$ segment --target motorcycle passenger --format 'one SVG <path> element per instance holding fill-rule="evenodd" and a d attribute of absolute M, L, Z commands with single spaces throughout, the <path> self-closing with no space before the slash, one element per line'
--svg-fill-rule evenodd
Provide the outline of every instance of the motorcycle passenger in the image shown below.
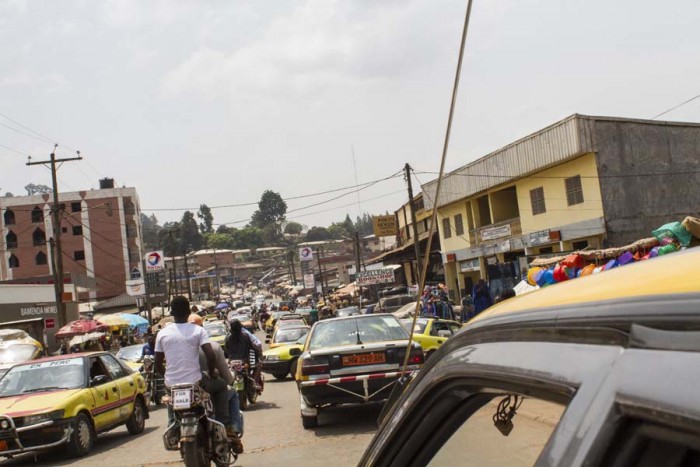
<path fill-rule="evenodd" d="M 216 368 L 221 377 L 214 379 L 203 376 L 203 387 L 211 396 L 215 411 L 215 419 L 225 425 L 227 436 L 232 440 L 235 453 L 239 454 L 244 451 L 240 437 L 242 423 L 237 392 L 228 388 L 234 383 L 234 377 L 227 364 L 223 349 L 214 341 L 209 342 L 216 356 Z M 203 326 L 202 318 L 196 314 L 190 314 L 188 321 L 199 326 Z M 200 367 L 202 372 L 207 371 L 206 358 L 200 349 L 199 356 Z"/>
<path fill-rule="evenodd" d="M 190 308 L 188 299 L 183 296 L 175 296 L 171 302 L 171 314 L 174 319 L 174 323 L 162 329 L 158 334 L 155 341 L 155 371 L 159 374 L 164 374 L 166 390 L 170 391 L 171 386 L 182 384 L 198 384 L 202 382 L 202 372 L 200 366 L 200 349 L 204 353 L 209 374 L 213 378 L 217 377 L 216 357 L 207 333 L 204 328 L 189 322 Z M 171 406 L 168 405 L 169 424 L 173 424 L 174 416 Z M 163 365 L 167 359 L 167 368 Z"/>
<path fill-rule="evenodd" d="M 255 352 L 256 365 L 253 376 L 256 383 L 259 387 L 262 358 L 262 345 L 254 343 L 254 338 L 259 342 L 252 334 L 243 329 L 241 322 L 234 319 L 231 323 L 231 331 L 229 336 L 226 341 L 226 346 L 227 354 L 230 360 L 240 360 L 249 363 L 251 350 Z"/>

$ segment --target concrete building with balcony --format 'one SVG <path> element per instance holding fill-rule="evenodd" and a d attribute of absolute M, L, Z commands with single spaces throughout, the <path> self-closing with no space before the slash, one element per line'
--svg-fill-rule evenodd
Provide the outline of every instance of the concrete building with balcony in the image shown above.
<path fill-rule="evenodd" d="M 101 189 L 85 191 L 59 193 L 59 201 L 61 208 L 61 239 L 63 254 L 63 269 L 66 276 L 87 277 L 91 289 L 78 288 L 80 300 L 106 299 L 126 292 L 125 280 L 130 279 L 130 270 L 141 265 L 142 249 L 139 199 L 135 188 L 114 188 L 113 179 L 100 180 Z M 52 195 L 38 194 L 32 196 L 0 197 L 0 250 L 2 257 L 0 264 L 0 280 L 16 283 L 40 283 L 38 279 L 53 275 L 53 264 L 49 242 L 53 234 L 53 221 L 51 213 Z"/>
<path fill-rule="evenodd" d="M 698 215 L 700 209 L 700 124 L 585 116 L 576 114 L 569 117 L 445 175 L 438 205 L 438 225 L 447 285 L 454 300 L 470 293 L 474 284 L 480 279 L 488 280 L 493 296 L 518 282 L 530 256 L 543 254 L 623 245 L 650 235 L 652 230 L 669 221 L 681 220 L 687 215 Z M 437 179 L 423 185 L 426 208 L 433 208 Z"/>

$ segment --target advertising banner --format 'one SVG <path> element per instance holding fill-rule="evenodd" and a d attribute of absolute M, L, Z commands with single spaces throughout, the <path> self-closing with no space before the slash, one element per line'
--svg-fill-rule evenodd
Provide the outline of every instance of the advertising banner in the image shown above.
<path fill-rule="evenodd" d="M 356 274 L 357 285 L 361 286 L 376 285 L 376 284 L 391 283 L 395 281 L 394 273 L 394 269 L 384 268 L 386 269 L 382 269 L 367 271 L 361 271 Z"/>

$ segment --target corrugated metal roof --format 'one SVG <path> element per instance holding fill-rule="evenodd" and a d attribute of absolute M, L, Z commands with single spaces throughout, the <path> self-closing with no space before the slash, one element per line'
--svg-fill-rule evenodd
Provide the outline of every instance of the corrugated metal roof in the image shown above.
<path fill-rule="evenodd" d="M 594 150 L 593 118 L 575 114 L 569 117 L 466 165 L 444 176 L 438 205 L 441 207 L 472 195 L 578 156 Z M 426 210 L 433 208 L 437 183 L 437 179 L 422 185 Z"/>

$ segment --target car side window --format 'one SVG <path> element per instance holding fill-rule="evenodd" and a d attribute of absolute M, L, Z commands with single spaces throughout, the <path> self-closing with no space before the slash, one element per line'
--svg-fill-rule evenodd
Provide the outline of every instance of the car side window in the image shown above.
<path fill-rule="evenodd" d="M 108 380 L 112 380 L 111 376 L 97 357 L 90 357 L 90 380 L 92 381 L 95 377 L 100 376 L 105 376 Z"/>
<path fill-rule="evenodd" d="M 453 335 L 461 329 L 461 326 L 457 324 L 452 323 L 448 323 L 448 326 Z"/>
<path fill-rule="evenodd" d="M 449 331 L 447 324 L 442 322 L 434 321 L 431 327 L 430 335 L 433 336 L 439 336 L 439 331 L 445 331 L 445 330 Z"/>
<path fill-rule="evenodd" d="M 115 358 L 110 355 L 103 355 L 99 357 L 109 373 L 111 379 L 118 379 L 127 375 L 121 365 L 117 362 Z"/>
<path fill-rule="evenodd" d="M 486 465 L 531 466 L 535 464 L 563 414 L 565 406 L 538 399 L 499 395 L 476 411 L 463 422 L 437 452 L 428 465 L 433 466 L 481 466 Z M 506 421 L 509 408 L 515 404 L 516 414 L 510 421 Z M 500 429 L 495 421 L 499 419 Z M 508 401 L 508 408 L 503 406 Z"/>

